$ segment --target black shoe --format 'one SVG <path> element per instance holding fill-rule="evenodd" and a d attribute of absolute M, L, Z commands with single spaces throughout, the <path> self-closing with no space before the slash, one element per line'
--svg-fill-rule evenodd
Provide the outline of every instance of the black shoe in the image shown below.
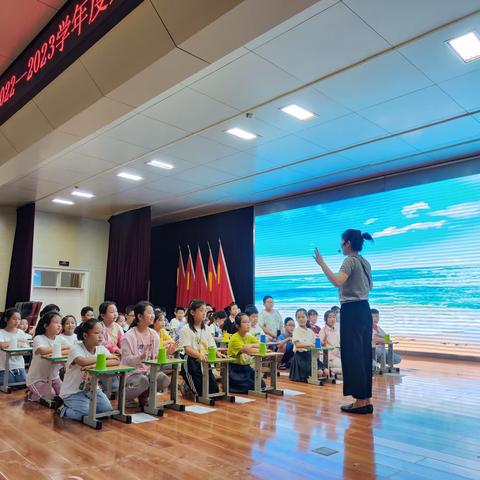
<path fill-rule="evenodd" d="M 348 413 L 361 414 L 372 414 L 374 409 L 372 404 L 360 407 L 354 407 L 353 404 L 350 404 L 348 405 L 341 406 L 341 410 L 344 412 Z"/>

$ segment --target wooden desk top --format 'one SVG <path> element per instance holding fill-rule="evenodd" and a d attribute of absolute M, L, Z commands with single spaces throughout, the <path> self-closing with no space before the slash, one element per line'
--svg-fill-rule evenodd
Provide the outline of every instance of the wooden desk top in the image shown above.
<path fill-rule="evenodd" d="M 30 347 L 23 347 L 21 348 L 12 349 L 8 348 L 2 348 L 1 351 L 10 353 L 11 354 L 22 354 L 32 352 L 32 348 Z"/>
<path fill-rule="evenodd" d="M 278 352 L 272 352 L 268 351 L 264 354 L 257 353 L 253 353 L 247 354 L 253 357 L 267 357 L 278 356 L 282 356 L 285 354 Z"/>
<path fill-rule="evenodd" d="M 135 367 L 132 367 L 124 365 L 120 365 L 116 366 L 107 367 L 104 369 L 100 370 L 94 369 L 96 368 L 87 369 L 88 372 L 92 374 L 110 374 L 127 372 L 131 372 L 135 370 Z"/>
<path fill-rule="evenodd" d="M 187 363 L 185 359 L 169 358 L 168 358 L 166 362 L 158 362 L 155 360 L 147 360 L 142 362 L 143 364 L 151 366 L 152 365 L 163 366 L 181 364 Z"/>
<path fill-rule="evenodd" d="M 68 360 L 68 356 L 53 357 L 50 355 L 42 355 L 42 357 L 41 358 L 49 361 L 55 363 L 64 363 Z"/>

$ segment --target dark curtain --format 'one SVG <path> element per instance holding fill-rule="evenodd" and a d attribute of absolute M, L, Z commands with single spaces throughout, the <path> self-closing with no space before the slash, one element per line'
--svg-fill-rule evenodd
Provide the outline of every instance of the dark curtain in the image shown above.
<path fill-rule="evenodd" d="M 123 312 L 126 305 L 132 304 L 148 299 L 149 276 L 150 270 L 151 218 L 150 207 L 146 207 L 114 216 L 109 219 L 110 227 L 109 244 L 106 276 L 105 299 L 117 302 L 118 310 Z"/>
<path fill-rule="evenodd" d="M 35 216 L 35 204 L 31 203 L 17 209 L 17 221 L 11 260 L 5 308 L 14 307 L 16 302 L 30 301 L 32 268 L 33 243 Z"/>
<path fill-rule="evenodd" d="M 206 273 L 208 266 L 208 241 L 211 247 L 215 264 L 217 264 L 219 244 L 219 237 L 221 239 L 231 282 L 236 301 L 241 309 L 254 301 L 254 207 L 249 207 L 241 209 L 222 213 L 180 222 L 158 226 L 152 228 L 152 242 L 150 298 L 155 305 L 166 307 L 169 315 L 173 313 L 176 295 L 176 277 L 178 262 L 178 246 L 180 245 L 185 263 L 188 256 L 187 244 L 192 252 L 192 256 L 194 263 L 196 259 L 197 246 L 200 245 Z"/>

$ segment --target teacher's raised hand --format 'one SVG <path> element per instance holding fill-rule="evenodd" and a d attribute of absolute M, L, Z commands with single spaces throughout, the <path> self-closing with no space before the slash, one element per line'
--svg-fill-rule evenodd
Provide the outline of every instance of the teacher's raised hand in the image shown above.
<path fill-rule="evenodd" d="M 321 264 L 325 264 L 324 260 L 317 248 L 316 247 L 314 253 L 315 253 L 314 257 L 313 257 L 318 265 L 321 266 L 323 265 Z"/>

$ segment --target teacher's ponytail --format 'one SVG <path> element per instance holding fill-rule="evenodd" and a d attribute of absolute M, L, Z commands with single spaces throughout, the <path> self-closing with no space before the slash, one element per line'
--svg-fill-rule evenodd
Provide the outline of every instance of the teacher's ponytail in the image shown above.
<path fill-rule="evenodd" d="M 365 241 L 366 240 L 373 242 L 373 238 L 369 233 L 365 232 L 363 234 L 362 232 L 362 237 Z"/>
<path fill-rule="evenodd" d="M 353 251 L 358 252 L 362 251 L 363 245 L 365 240 L 372 241 L 373 243 L 373 237 L 368 233 L 363 233 L 359 230 L 351 229 L 347 229 L 342 235 L 342 239 L 344 243 L 350 242 L 351 247 Z"/>

